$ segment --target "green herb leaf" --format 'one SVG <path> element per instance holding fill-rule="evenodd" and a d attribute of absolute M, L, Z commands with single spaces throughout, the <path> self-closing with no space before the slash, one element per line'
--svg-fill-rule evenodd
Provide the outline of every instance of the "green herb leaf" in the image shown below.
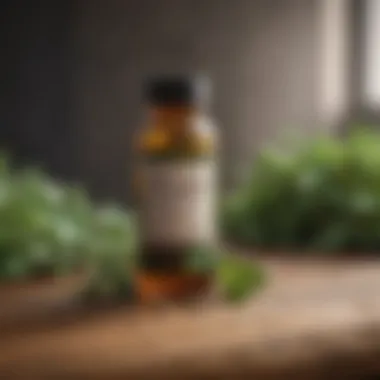
<path fill-rule="evenodd" d="M 243 301 L 251 296 L 265 284 L 265 270 L 257 263 L 231 255 L 225 255 L 222 259 L 217 269 L 217 285 L 220 289 L 224 298 L 232 302 Z"/>

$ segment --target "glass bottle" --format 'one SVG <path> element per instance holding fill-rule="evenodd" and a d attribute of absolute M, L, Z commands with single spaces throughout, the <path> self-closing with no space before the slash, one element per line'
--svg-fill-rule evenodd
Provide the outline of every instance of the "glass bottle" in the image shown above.
<path fill-rule="evenodd" d="M 148 82 L 145 94 L 148 107 L 148 122 L 145 129 L 139 134 L 137 143 L 139 162 L 137 173 L 139 179 L 138 208 L 141 242 L 136 282 L 138 295 L 143 302 L 147 301 L 180 299 L 198 295 L 211 287 L 213 278 L 213 252 L 217 241 L 216 218 L 217 188 L 217 167 L 216 162 L 217 142 L 216 131 L 212 122 L 206 113 L 210 92 L 209 84 L 205 78 L 173 77 L 159 77 Z"/>

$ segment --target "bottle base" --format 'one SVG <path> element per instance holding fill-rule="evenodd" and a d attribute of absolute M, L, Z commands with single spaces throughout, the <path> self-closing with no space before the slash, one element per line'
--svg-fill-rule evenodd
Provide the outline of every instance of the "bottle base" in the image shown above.
<path fill-rule="evenodd" d="M 169 301 L 182 301 L 199 297 L 208 293 L 212 287 L 213 280 L 212 276 L 203 274 L 164 273 L 144 272 L 136 273 L 136 291 L 138 299 L 141 303 L 146 304 Z"/>

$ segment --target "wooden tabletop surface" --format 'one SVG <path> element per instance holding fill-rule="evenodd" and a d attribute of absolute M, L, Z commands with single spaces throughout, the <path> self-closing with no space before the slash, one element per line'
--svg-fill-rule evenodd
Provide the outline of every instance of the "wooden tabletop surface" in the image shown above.
<path fill-rule="evenodd" d="M 184 307 L 173 306 L 155 310 L 125 306 L 109 310 L 85 311 L 67 303 L 58 304 L 56 299 L 59 292 L 66 294 L 68 301 L 73 291 L 66 284 L 51 286 L 40 284 L 32 288 L 0 290 L 0 379 L 42 380 L 47 379 L 182 379 L 323 379 L 364 379 L 366 374 L 380 373 L 380 261 L 370 260 L 357 261 L 277 260 L 273 259 L 264 261 L 269 273 L 270 283 L 261 293 L 242 305 L 226 305 L 206 303 Z M 10 312 L 9 304 L 17 298 L 24 297 L 17 315 Z M 50 291 L 43 301 L 37 299 L 43 286 Z"/>

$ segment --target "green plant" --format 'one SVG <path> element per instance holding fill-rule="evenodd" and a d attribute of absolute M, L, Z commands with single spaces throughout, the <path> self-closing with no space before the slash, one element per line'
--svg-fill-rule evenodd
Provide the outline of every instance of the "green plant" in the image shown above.
<path fill-rule="evenodd" d="M 229 302 L 241 302 L 247 299 L 262 288 L 266 281 L 266 273 L 263 267 L 258 263 L 251 260 L 241 258 L 234 255 L 223 255 L 216 269 L 216 286 L 218 287 L 222 297 Z"/>
<path fill-rule="evenodd" d="M 12 170 L 9 161 L 4 156 L 0 161 L 0 280 L 33 277 L 41 275 L 69 273 L 88 265 L 98 262 L 101 252 L 105 255 L 122 255 L 126 258 L 131 255 L 134 238 L 129 214 L 119 208 L 111 207 L 100 209 L 91 201 L 87 193 L 81 188 L 66 185 L 54 180 L 39 169 L 29 167 L 22 170 Z"/>
<path fill-rule="evenodd" d="M 116 205 L 96 206 L 83 189 L 67 185 L 54 180 L 41 170 L 29 167 L 22 170 L 13 170 L 6 157 L 0 157 L 0 280 L 11 280 L 46 275 L 70 273 L 82 268 L 89 273 L 90 277 L 84 294 L 93 299 L 130 299 L 133 291 L 132 272 L 137 264 L 136 255 L 138 240 L 136 225 L 133 214 Z M 243 300 L 263 283 L 263 271 L 258 265 L 218 251 L 196 248 L 190 256 L 186 267 L 190 271 L 216 271 L 217 285 L 223 297 L 231 301 Z"/>
<path fill-rule="evenodd" d="M 222 222 L 223 228 L 228 238 L 244 243 L 262 247 L 295 248 L 326 251 L 380 251 L 380 133 L 358 128 L 345 140 L 326 137 L 306 142 L 292 153 L 285 153 L 278 150 L 265 150 L 260 154 L 248 179 L 226 202 L 223 209 Z"/>
<path fill-rule="evenodd" d="M 92 241 L 92 253 L 90 265 L 91 271 L 89 280 L 84 293 L 85 299 L 92 300 L 106 299 L 110 300 L 131 298 L 133 293 L 132 272 L 136 265 L 137 235 L 136 228 L 136 224 L 132 216 L 122 211 L 116 206 L 108 206 L 97 210 L 94 220 L 94 234 L 98 237 Z"/>
<path fill-rule="evenodd" d="M 261 288 L 265 281 L 265 271 L 258 263 L 229 253 L 219 248 L 215 249 L 197 248 L 190 253 L 187 265 L 187 270 L 193 272 L 203 272 L 215 273 L 215 284 L 222 298 L 231 302 L 243 301 Z"/>

